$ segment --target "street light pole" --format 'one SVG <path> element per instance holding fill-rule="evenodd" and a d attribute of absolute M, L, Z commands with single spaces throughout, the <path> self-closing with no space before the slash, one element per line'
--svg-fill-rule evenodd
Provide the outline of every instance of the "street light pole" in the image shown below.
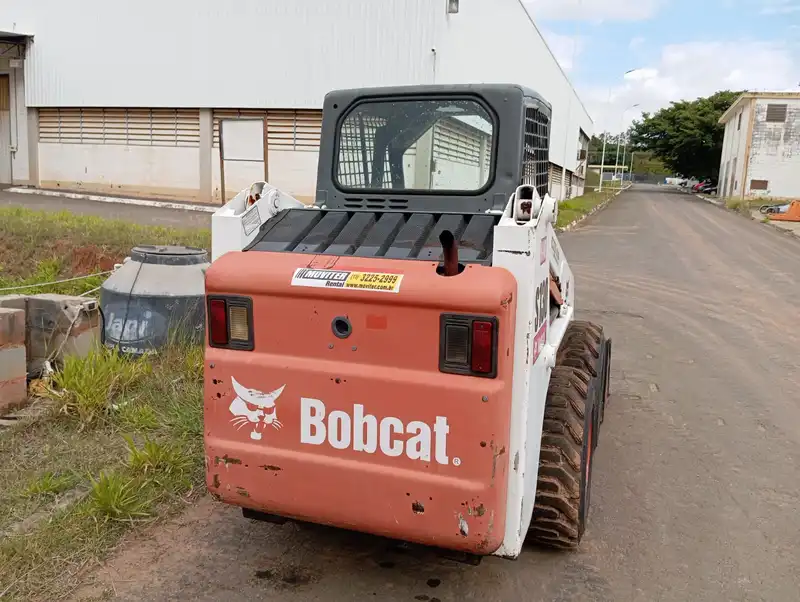
<path fill-rule="evenodd" d="M 627 132 L 624 133 L 623 152 L 623 168 L 625 165 L 625 157 L 627 148 Z M 628 108 L 623 114 L 623 128 L 624 126 L 624 117 L 625 113 L 629 110 L 641 106 L 637 103 Z M 623 171 L 623 180 L 624 178 L 624 169 Z M 632 170 L 632 163 L 631 168 Z"/>
<path fill-rule="evenodd" d="M 607 137 L 604 131 L 604 140 L 600 173 L 600 183 L 599 190 L 602 191 L 604 169 L 604 165 L 606 150 L 606 143 Z M 619 161 L 619 140 L 617 140 L 617 150 L 615 162 L 615 167 L 614 178 L 616 178 Z M 639 67 L 625 71 L 623 75 L 623 78 L 632 73 L 639 71 Z M 610 113 L 612 94 L 611 88 L 609 88 L 609 94 L 607 112 Z M 621 127 L 624 127 L 624 112 L 623 117 Z M 633 106 L 639 106 L 638 104 Z"/>
<path fill-rule="evenodd" d="M 629 107 L 623 111 L 622 117 L 621 130 L 621 134 L 620 134 L 623 139 L 623 156 L 622 165 L 623 167 L 622 176 L 624 180 L 624 171 L 627 142 L 627 133 L 623 131 L 624 129 L 624 124 L 625 116 L 628 111 L 632 109 L 641 106 L 637 103 Z M 619 145 L 616 150 L 619 151 Z"/>
<path fill-rule="evenodd" d="M 599 191 L 602 191 L 604 171 L 604 165 L 606 153 L 606 143 L 607 137 L 604 131 L 603 136 L 603 144 L 601 161 L 600 172 L 600 176 Z"/>

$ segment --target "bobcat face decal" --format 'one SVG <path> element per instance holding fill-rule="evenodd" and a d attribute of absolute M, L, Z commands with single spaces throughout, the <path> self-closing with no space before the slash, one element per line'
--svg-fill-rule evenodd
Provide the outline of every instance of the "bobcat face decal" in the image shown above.
<path fill-rule="evenodd" d="M 239 429 L 249 425 L 253 429 L 249 437 L 254 440 L 261 440 L 264 428 L 268 425 L 279 431 L 284 425 L 277 418 L 276 401 L 284 390 L 285 385 L 269 393 L 264 393 L 255 389 L 248 389 L 241 384 L 233 377 L 232 384 L 236 397 L 230 405 L 229 410 L 233 416 L 230 421 Z"/>

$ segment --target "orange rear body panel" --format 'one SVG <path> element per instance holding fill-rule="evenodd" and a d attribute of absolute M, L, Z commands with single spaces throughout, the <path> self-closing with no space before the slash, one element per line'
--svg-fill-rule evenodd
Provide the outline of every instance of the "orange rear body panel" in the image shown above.
<path fill-rule="evenodd" d="M 223 256 L 208 269 L 207 294 L 250 296 L 253 300 L 254 351 L 207 348 L 205 363 L 205 440 L 208 489 L 222 501 L 272 514 L 470 553 L 490 554 L 501 545 L 504 533 L 508 476 L 516 280 L 502 268 L 469 265 L 462 274 L 449 278 L 437 275 L 434 262 L 318 256 L 285 253 L 239 252 Z M 440 314 L 457 312 L 498 318 L 497 378 L 484 378 L 439 372 Z M 388 278 L 394 291 L 292 285 L 295 270 L 304 267 L 400 275 L 402 279 Z M 336 337 L 331 325 L 339 315 L 348 318 L 353 330 L 347 338 Z"/>

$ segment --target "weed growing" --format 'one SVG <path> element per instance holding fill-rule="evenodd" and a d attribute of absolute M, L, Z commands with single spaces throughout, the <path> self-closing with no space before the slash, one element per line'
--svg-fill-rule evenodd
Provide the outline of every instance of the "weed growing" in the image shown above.
<path fill-rule="evenodd" d="M 47 401 L 51 410 L 0 433 L 0 450 L 7 468 L 0 473 L 0 590 L 7 599 L 32 600 L 60 600 L 79 584 L 82 568 L 103 558 L 132 526 L 151 523 L 181 507 L 199 491 L 203 481 L 202 424 L 202 347 L 175 344 L 157 355 L 134 359 L 100 348 L 83 359 L 69 358 L 50 384 Z M 44 513 L 42 520 L 30 519 Z M 78 490 L 84 495 L 70 497 Z"/>

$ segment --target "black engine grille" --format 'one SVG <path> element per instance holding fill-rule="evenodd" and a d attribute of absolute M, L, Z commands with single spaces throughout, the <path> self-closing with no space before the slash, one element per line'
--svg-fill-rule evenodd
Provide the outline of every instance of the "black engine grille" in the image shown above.
<path fill-rule="evenodd" d="M 440 260 L 442 255 L 439 235 L 446 230 L 451 230 L 459 244 L 459 258 L 462 263 L 478 263 L 491 264 L 493 226 L 500 220 L 498 215 L 477 214 L 473 215 L 422 213 L 290 209 L 282 212 L 264 224 L 261 232 L 245 251 L 289 252 L 330 255 L 425 260 Z"/>

